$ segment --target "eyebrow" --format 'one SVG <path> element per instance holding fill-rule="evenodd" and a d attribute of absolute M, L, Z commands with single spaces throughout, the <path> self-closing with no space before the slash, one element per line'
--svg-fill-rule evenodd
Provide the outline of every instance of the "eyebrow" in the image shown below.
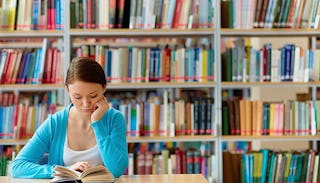
<path fill-rule="evenodd" d="M 98 91 L 94 91 L 88 94 L 89 95 L 94 94 Z M 74 93 L 72 94 L 76 95 L 80 95 L 82 94 Z"/>

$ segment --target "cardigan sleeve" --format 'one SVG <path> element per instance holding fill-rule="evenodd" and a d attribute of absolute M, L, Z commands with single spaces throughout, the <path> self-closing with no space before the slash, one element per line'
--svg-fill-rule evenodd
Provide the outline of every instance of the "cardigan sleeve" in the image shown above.
<path fill-rule="evenodd" d="M 50 122 L 52 120 L 52 116 L 50 114 L 45 121 L 37 130 L 33 136 L 22 149 L 12 163 L 10 172 L 12 177 L 23 178 L 51 178 L 52 176 L 55 165 L 50 165 L 46 164 L 40 165 L 38 162 L 44 155 L 47 151 L 48 152 L 51 134 L 52 134 Z"/>
<path fill-rule="evenodd" d="M 102 159 L 105 165 L 112 174 L 116 178 L 121 176 L 125 171 L 128 165 L 128 151 L 126 139 L 126 127 L 125 120 L 123 116 L 120 112 L 117 112 L 113 115 L 106 115 L 100 120 L 91 124 L 95 132 L 96 136 L 97 143 L 101 154 Z"/>

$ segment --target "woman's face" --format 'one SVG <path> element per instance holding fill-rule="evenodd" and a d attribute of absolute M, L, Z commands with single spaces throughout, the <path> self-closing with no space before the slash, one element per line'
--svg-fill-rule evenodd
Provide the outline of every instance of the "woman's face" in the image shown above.
<path fill-rule="evenodd" d="M 96 102 L 102 98 L 104 97 L 105 88 L 100 84 L 96 83 L 92 83 L 80 81 L 76 81 L 71 84 L 68 84 L 67 88 L 71 100 L 77 110 L 83 114 L 87 115 L 91 115 L 95 109 L 96 107 Z"/>

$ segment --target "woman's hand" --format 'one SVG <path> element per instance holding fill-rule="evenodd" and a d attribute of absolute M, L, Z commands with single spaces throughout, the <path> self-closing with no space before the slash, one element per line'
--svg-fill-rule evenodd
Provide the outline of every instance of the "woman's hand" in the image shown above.
<path fill-rule="evenodd" d="M 102 117 L 109 108 L 109 104 L 106 98 L 105 97 L 101 98 L 96 104 L 96 108 L 95 110 L 91 115 L 91 122 L 95 122 L 101 119 Z"/>
<path fill-rule="evenodd" d="M 86 162 L 78 162 L 74 164 L 70 167 L 71 169 L 77 171 L 82 172 L 86 170 L 91 168 L 92 166 L 90 163 L 85 161 Z"/>

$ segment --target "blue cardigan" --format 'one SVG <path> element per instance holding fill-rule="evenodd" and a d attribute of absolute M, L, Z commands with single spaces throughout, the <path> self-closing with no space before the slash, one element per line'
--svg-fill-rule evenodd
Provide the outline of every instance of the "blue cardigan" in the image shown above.
<path fill-rule="evenodd" d="M 12 163 L 11 170 L 11 177 L 28 178 L 52 178 L 52 174 L 54 173 L 54 167 L 57 165 L 64 165 L 63 159 L 64 145 L 68 120 L 69 110 L 73 104 L 70 104 L 61 111 L 49 116 L 37 130 L 33 136 L 19 153 Z M 97 144 L 104 164 L 113 175 L 116 178 L 122 175 L 125 171 L 128 165 L 128 152 L 126 138 L 126 126 L 124 117 L 120 112 L 112 108 L 110 108 L 100 120 L 91 124 L 95 134 Z M 48 163 L 43 165 L 38 164 L 38 160 L 42 158 L 47 151 L 49 154 Z"/>

